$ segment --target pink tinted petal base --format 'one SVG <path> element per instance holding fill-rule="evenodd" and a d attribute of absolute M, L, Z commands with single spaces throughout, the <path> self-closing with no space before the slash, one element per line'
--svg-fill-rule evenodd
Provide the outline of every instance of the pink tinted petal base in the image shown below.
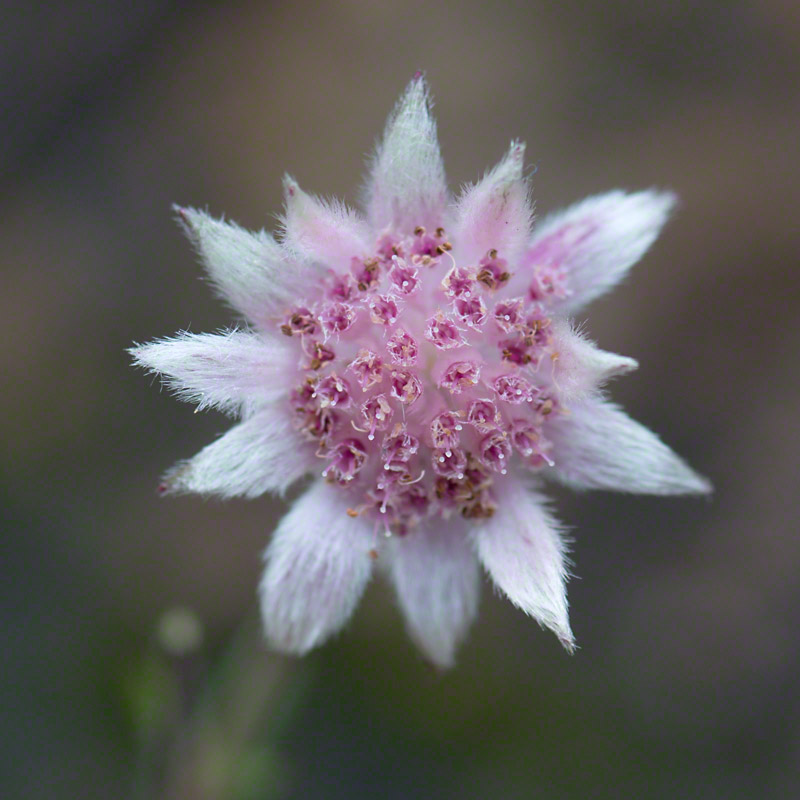
<path fill-rule="evenodd" d="M 338 201 L 327 202 L 309 195 L 300 188 L 294 179 L 287 175 L 284 179 L 284 193 L 286 209 L 284 220 L 286 246 L 298 255 L 324 264 L 342 272 L 350 267 L 353 257 L 365 253 L 371 246 L 371 233 L 366 223 L 355 213 Z"/>
<path fill-rule="evenodd" d="M 463 265 L 478 264 L 490 251 L 495 250 L 502 259 L 513 261 L 522 254 L 530 236 L 532 220 L 532 210 L 529 200 L 529 186 L 523 175 L 525 145 L 519 142 L 512 142 L 510 149 L 502 161 L 479 182 L 465 191 L 459 199 L 455 210 L 456 220 L 453 241 L 455 259 Z"/>
<path fill-rule="evenodd" d="M 590 302 L 614 287 L 649 248 L 658 235 L 675 203 L 675 196 L 668 192 L 651 190 L 629 194 L 618 190 L 588 198 L 539 222 L 522 263 L 532 274 L 538 266 L 553 266 L 565 271 L 568 296 L 553 301 L 564 315 L 574 314 Z"/>

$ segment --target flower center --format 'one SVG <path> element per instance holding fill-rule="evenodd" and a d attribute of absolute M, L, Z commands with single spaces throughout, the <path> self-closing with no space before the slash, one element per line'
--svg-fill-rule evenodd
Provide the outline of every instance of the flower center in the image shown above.
<path fill-rule="evenodd" d="M 514 277 L 501 253 L 491 249 L 477 264 L 457 264 L 442 227 L 431 233 L 419 226 L 409 236 L 382 235 L 373 253 L 353 255 L 349 274 L 332 273 L 316 297 L 289 310 L 279 330 L 298 341 L 298 381 L 290 397 L 296 427 L 317 444 L 317 454 L 327 462 L 321 475 L 352 494 L 351 515 L 369 514 L 388 533 L 404 534 L 428 517 L 459 514 L 472 520 L 492 516 L 497 504 L 491 488 L 516 463 L 533 471 L 551 463 L 545 427 L 552 414 L 560 411 L 552 371 L 553 353 L 551 323 L 544 308 L 544 296 L 557 290 L 560 277 L 556 270 L 537 270 L 525 296 L 510 296 Z"/>

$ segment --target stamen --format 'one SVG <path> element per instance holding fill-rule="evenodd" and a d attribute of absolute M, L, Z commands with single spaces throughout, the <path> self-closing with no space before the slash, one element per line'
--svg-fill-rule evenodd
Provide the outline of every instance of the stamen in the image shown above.
<path fill-rule="evenodd" d="M 367 458 L 366 450 L 358 439 L 347 439 L 336 445 L 329 453 L 330 464 L 321 475 L 326 478 L 332 471 L 334 479 L 341 483 L 347 483 L 353 480 L 363 467 Z"/>
<path fill-rule="evenodd" d="M 351 305 L 340 302 L 332 302 L 324 306 L 320 316 L 320 321 L 326 336 L 330 336 L 334 334 L 339 334 L 349 329 L 352 325 L 356 316 L 356 311 Z"/>
<path fill-rule="evenodd" d="M 454 305 L 456 313 L 460 320 L 471 327 L 476 329 L 483 325 L 487 316 L 487 311 L 483 299 L 478 295 L 467 297 L 460 297 L 455 300 Z"/>
<path fill-rule="evenodd" d="M 393 325 L 397 320 L 399 316 L 399 311 L 397 303 L 392 297 L 385 295 L 378 295 L 370 298 L 369 304 L 371 313 L 370 318 L 373 323 L 385 325 Z"/>
<path fill-rule="evenodd" d="M 387 428 L 394 413 L 392 407 L 384 394 L 378 394 L 368 399 L 361 407 L 361 411 L 364 419 L 368 427 L 368 438 L 371 442 L 375 437 L 374 435 L 377 430 L 383 430 Z"/>
<path fill-rule="evenodd" d="M 517 375 L 510 374 L 501 376 L 495 379 L 492 385 L 501 400 L 514 404 L 520 404 L 532 401 L 537 391 L 527 380 Z"/>
<path fill-rule="evenodd" d="M 480 375 L 480 367 L 475 361 L 461 361 L 455 362 L 448 367 L 438 385 L 454 394 L 459 394 L 478 383 Z"/>
<path fill-rule="evenodd" d="M 350 404 L 350 391 L 349 386 L 345 380 L 332 372 L 330 375 L 319 380 L 314 387 L 313 397 L 318 399 L 319 404 L 322 408 L 339 406 L 346 409 Z"/>
<path fill-rule="evenodd" d="M 477 280 L 492 291 L 495 291 L 508 282 L 511 276 L 507 269 L 507 262 L 503 259 L 497 258 L 497 251 L 492 248 L 487 254 L 479 263 L 479 267 L 477 276 Z"/>
<path fill-rule="evenodd" d="M 442 286 L 445 292 L 449 297 L 467 299 L 472 296 L 475 290 L 475 283 L 474 276 L 467 270 L 456 266 L 455 261 L 453 261 L 453 266 L 442 281 Z"/>
<path fill-rule="evenodd" d="M 524 302 L 523 298 L 512 298 L 514 299 L 499 302 L 495 305 L 494 314 L 495 321 L 503 332 L 510 333 L 519 328 L 523 322 L 523 318 L 522 311 Z"/>
<path fill-rule="evenodd" d="M 382 450 L 385 470 L 396 472 L 407 472 L 407 464 L 411 457 L 416 454 L 419 448 L 419 440 L 408 433 L 404 424 L 397 424 L 392 434 L 383 439 Z"/>
<path fill-rule="evenodd" d="M 486 431 L 496 427 L 500 418 L 496 405 L 492 400 L 486 399 L 481 399 L 473 402 L 470 406 L 467 415 L 467 422 L 471 424 L 481 431 Z"/>
<path fill-rule="evenodd" d="M 420 397 L 423 391 L 422 385 L 418 378 L 411 371 L 399 369 L 391 371 L 391 394 L 401 402 L 406 405 L 411 405 Z"/>
<path fill-rule="evenodd" d="M 507 465 L 512 453 L 511 444 L 508 436 L 504 431 L 496 430 L 487 435 L 480 443 L 481 461 L 495 471 L 503 474 L 507 473 Z"/>
<path fill-rule="evenodd" d="M 462 428 L 458 421 L 456 415 L 451 412 L 443 412 L 433 419 L 430 426 L 431 436 L 434 447 L 440 449 L 455 448 L 459 443 L 459 433 Z"/>
<path fill-rule="evenodd" d="M 403 366 L 412 366 L 417 362 L 418 352 L 418 347 L 416 342 L 411 335 L 407 333 L 404 329 L 399 328 L 387 342 L 386 346 L 388 352 L 394 363 Z"/>
<path fill-rule="evenodd" d="M 393 264 L 389 272 L 389 278 L 393 289 L 402 295 L 406 296 L 410 296 L 414 294 L 418 291 L 420 284 L 417 269 L 409 265 L 402 259 L 397 256 L 393 256 L 392 260 Z"/>
<path fill-rule="evenodd" d="M 362 259 L 354 256 L 351 260 L 351 271 L 360 291 L 366 291 L 376 286 L 379 280 L 379 267 L 380 261 L 376 258 Z"/>
<path fill-rule="evenodd" d="M 382 359 L 375 353 L 369 350 L 362 349 L 359 353 L 357 358 L 348 365 L 347 371 L 354 373 L 363 391 L 366 391 L 374 385 L 380 383 L 383 377 L 382 373 L 383 365 Z"/>
<path fill-rule="evenodd" d="M 460 480 L 464 479 L 464 472 L 467 466 L 467 457 L 464 451 L 459 448 L 454 448 L 450 450 L 434 450 L 432 456 L 432 463 L 434 471 L 439 475 Z"/>
<path fill-rule="evenodd" d="M 317 322 L 312 312 L 306 307 L 302 306 L 298 306 L 291 311 L 287 316 L 284 323 L 280 326 L 280 330 L 287 336 L 291 336 L 295 334 L 313 334 L 316 330 L 317 326 Z"/>
<path fill-rule="evenodd" d="M 465 342 L 460 330 L 452 321 L 448 319 L 442 314 L 441 310 L 437 310 L 436 314 L 428 320 L 425 330 L 425 338 L 433 343 L 438 349 L 445 350 L 451 349 L 462 346 Z"/>

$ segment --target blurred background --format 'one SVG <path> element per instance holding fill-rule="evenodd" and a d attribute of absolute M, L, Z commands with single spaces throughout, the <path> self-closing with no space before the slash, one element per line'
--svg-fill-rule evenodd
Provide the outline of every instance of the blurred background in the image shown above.
<path fill-rule="evenodd" d="M 0 13 L 0 325 L 2 344 L 0 516 L 2 522 L 0 792 L 4 798 L 457 798 L 791 798 L 800 796 L 800 539 L 798 527 L 800 160 L 800 5 L 794 0 L 481 2 L 208 2 L 4 3 Z M 481 614 L 453 672 L 432 672 L 407 639 L 392 597 L 380 581 L 372 586 L 350 626 L 336 641 L 303 661 L 283 660 L 263 650 L 253 615 L 261 552 L 285 503 L 269 499 L 224 503 L 189 497 L 159 501 L 155 490 L 160 474 L 177 459 L 191 455 L 230 424 L 214 413 L 196 415 L 130 366 L 124 347 L 181 329 L 211 331 L 232 321 L 214 297 L 172 217 L 171 202 L 199 205 L 251 228 L 276 226 L 282 172 L 289 170 L 310 191 L 357 200 L 364 163 L 399 93 L 417 67 L 426 70 L 434 92 L 441 141 L 452 187 L 481 176 L 515 136 L 527 140 L 539 215 L 610 188 L 672 187 L 681 197 L 681 209 L 625 285 L 590 309 L 588 330 L 602 347 L 638 358 L 641 370 L 612 387 L 614 396 L 716 484 L 711 501 L 552 491 L 575 537 L 571 614 L 580 649 L 574 657 L 485 585 Z"/>

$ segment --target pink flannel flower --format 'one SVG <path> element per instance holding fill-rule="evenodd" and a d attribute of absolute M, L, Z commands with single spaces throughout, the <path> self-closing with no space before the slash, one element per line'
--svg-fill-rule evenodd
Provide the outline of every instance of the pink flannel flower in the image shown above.
<path fill-rule="evenodd" d="M 708 492 L 711 487 L 653 434 L 603 397 L 604 383 L 637 367 L 633 359 L 602 351 L 575 330 L 569 318 L 618 283 L 655 240 L 673 204 L 673 195 L 652 190 L 629 194 L 619 190 L 589 198 L 532 226 L 533 215 L 523 165 L 524 146 L 515 141 L 498 165 L 453 201 L 448 192 L 426 85 L 417 74 L 393 111 L 372 163 L 363 215 L 307 194 L 286 177 L 284 228 L 279 242 L 266 232 L 253 233 L 188 207 L 177 212 L 219 293 L 247 320 L 247 326 L 218 334 L 182 334 L 131 349 L 137 364 L 159 374 L 184 399 L 231 414 L 239 420 L 227 433 L 166 475 L 162 491 L 254 497 L 265 492 L 282 492 L 307 474 L 316 478 L 279 524 L 265 553 L 266 568 L 259 588 L 265 631 L 273 647 L 302 655 L 340 629 L 350 617 L 377 564 L 385 566 L 411 635 L 434 664 L 448 666 L 477 611 L 481 564 L 500 591 L 572 649 L 565 584 L 569 572 L 564 538 L 540 491 L 545 477 L 573 486 L 665 495 Z"/>

